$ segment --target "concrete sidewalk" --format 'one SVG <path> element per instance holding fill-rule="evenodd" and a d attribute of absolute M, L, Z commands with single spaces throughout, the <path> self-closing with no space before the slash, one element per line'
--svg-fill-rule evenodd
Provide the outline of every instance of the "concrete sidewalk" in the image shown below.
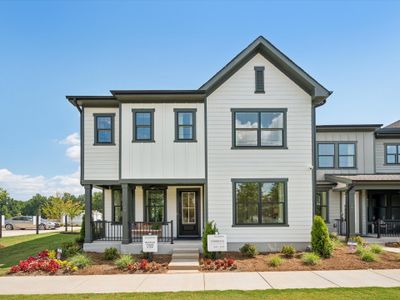
<path fill-rule="evenodd" d="M 187 291 L 222 290 L 246 290 L 269 289 L 304 288 L 360 287 L 400 287 L 400 268 L 392 270 L 352 270 L 330 271 L 301 271 L 279 272 L 247 272 L 203 273 L 147 274 L 113 275 L 40 276 L 26 276 L 0 277 L 0 294 L 56 294 L 79 293 L 105 293 L 128 292 L 154 292 Z"/>

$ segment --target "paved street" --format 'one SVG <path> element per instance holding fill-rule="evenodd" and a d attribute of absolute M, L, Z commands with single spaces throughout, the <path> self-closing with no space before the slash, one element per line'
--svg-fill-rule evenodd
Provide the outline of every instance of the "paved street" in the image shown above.
<path fill-rule="evenodd" d="M 269 289 L 304 288 L 361 287 L 400 287 L 400 269 L 394 270 L 351 270 L 329 271 L 247 272 L 189 273 L 159 274 L 107 275 L 45 276 L 8 276 L 0 277 L 0 294 L 53 294 L 76 293 L 105 293 L 128 292 L 156 292 L 181 291 L 228 290 L 246 290 Z"/>

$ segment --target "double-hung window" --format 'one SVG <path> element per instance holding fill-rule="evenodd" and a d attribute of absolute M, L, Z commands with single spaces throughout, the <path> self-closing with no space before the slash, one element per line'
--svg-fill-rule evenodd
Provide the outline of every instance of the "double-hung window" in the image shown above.
<path fill-rule="evenodd" d="M 133 109 L 133 142 L 154 142 L 154 109 Z"/>
<path fill-rule="evenodd" d="M 338 164 L 339 168 L 354 168 L 355 166 L 355 144 L 353 143 L 339 143 L 338 146 Z"/>
<path fill-rule="evenodd" d="M 315 214 L 321 216 L 324 220 L 325 222 L 329 222 L 328 209 L 328 192 L 326 191 L 318 191 L 320 192 L 316 192 Z"/>
<path fill-rule="evenodd" d="M 145 189 L 145 218 L 146 222 L 164 222 L 166 214 L 166 200 L 165 202 L 166 195 L 166 191 L 163 189 Z"/>
<path fill-rule="evenodd" d="M 286 147 L 286 109 L 232 109 L 233 129 L 233 148 L 282 148 Z"/>
<path fill-rule="evenodd" d="M 196 142 L 196 109 L 175 109 L 175 142 Z"/>
<path fill-rule="evenodd" d="M 386 164 L 400 164 L 400 144 L 388 144 L 386 145 L 385 146 L 385 151 L 386 155 L 385 156 L 385 160 Z"/>
<path fill-rule="evenodd" d="M 287 180 L 267 180 L 235 179 L 232 180 L 234 193 L 234 225 L 262 225 L 287 224 L 287 219 L 286 211 L 287 201 L 286 188 Z"/>
<path fill-rule="evenodd" d="M 114 118 L 115 114 L 94 114 L 95 124 L 95 138 L 94 136 L 95 145 L 101 145 L 114 144 Z"/>
<path fill-rule="evenodd" d="M 122 191 L 117 189 L 113 190 L 112 191 L 112 222 L 117 223 L 122 223 Z"/>
<path fill-rule="evenodd" d="M 335 166 L 335 144 L 333 143 L 319 143 L 318 146 L 318 167 L 321 168 L 334 168 Z"/>

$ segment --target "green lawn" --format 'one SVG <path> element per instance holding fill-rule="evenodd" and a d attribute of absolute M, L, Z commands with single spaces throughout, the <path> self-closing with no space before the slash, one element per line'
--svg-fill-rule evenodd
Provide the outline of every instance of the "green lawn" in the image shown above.
<path fill-rule="evenodd" d="M 4 275 L 12 265 L 16 264 L 30 256 L 34 255 L 45 249 L 55 249 L 61 246 L 62 243 L 68 241 L 74 241 L 78 236 L 78 234 L 70 234 L 56 233 L 47 233 L 38 235 L 34 234 L 19 236 L 0 238 L 0 275 Z"/>
<path fill-rule="evenodd" d="M 44 300 L 49 299 L 53 300 L 62 299 L 67 299 L 71 300 L 80 299 L 103 299 L 107 300 L 114 299 L 141 299 L 145 300 L 164 299 L 182 299 L 195 300 L 200 299 L 211 300 L 230 299 L 228 300 L 257 299 L 272 299 L 276 300 L 305 299 L 317 300 L 324 299 L 352 299 L 350 300 L 359 299 L 367 300 L 384 299 L 400 299 L 400 288 L 335 288 L 333 289 L 309 289 L 275 290 L 251 291 L 221 291 L 199 292 L 158 293 L 129 293 L 107 294 L 90 294 L 58 295 L 0 296 L 0 299 L 37 299 Z"/>

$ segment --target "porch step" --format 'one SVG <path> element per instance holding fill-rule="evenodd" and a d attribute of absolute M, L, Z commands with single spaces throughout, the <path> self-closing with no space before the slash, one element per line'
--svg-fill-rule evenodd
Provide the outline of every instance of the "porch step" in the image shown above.
<path fill-rule="evenodd" d="M 175 271 L 178 270 L 183 270 L 187 271 L 191 270 L 194 271 L 198 271 L 199 267 L 199 250 L 194 248 L 175 248 L 177 249 L 173 249 L 172 258 L 171 262 L 169 264 L 169 270 Z"/>

